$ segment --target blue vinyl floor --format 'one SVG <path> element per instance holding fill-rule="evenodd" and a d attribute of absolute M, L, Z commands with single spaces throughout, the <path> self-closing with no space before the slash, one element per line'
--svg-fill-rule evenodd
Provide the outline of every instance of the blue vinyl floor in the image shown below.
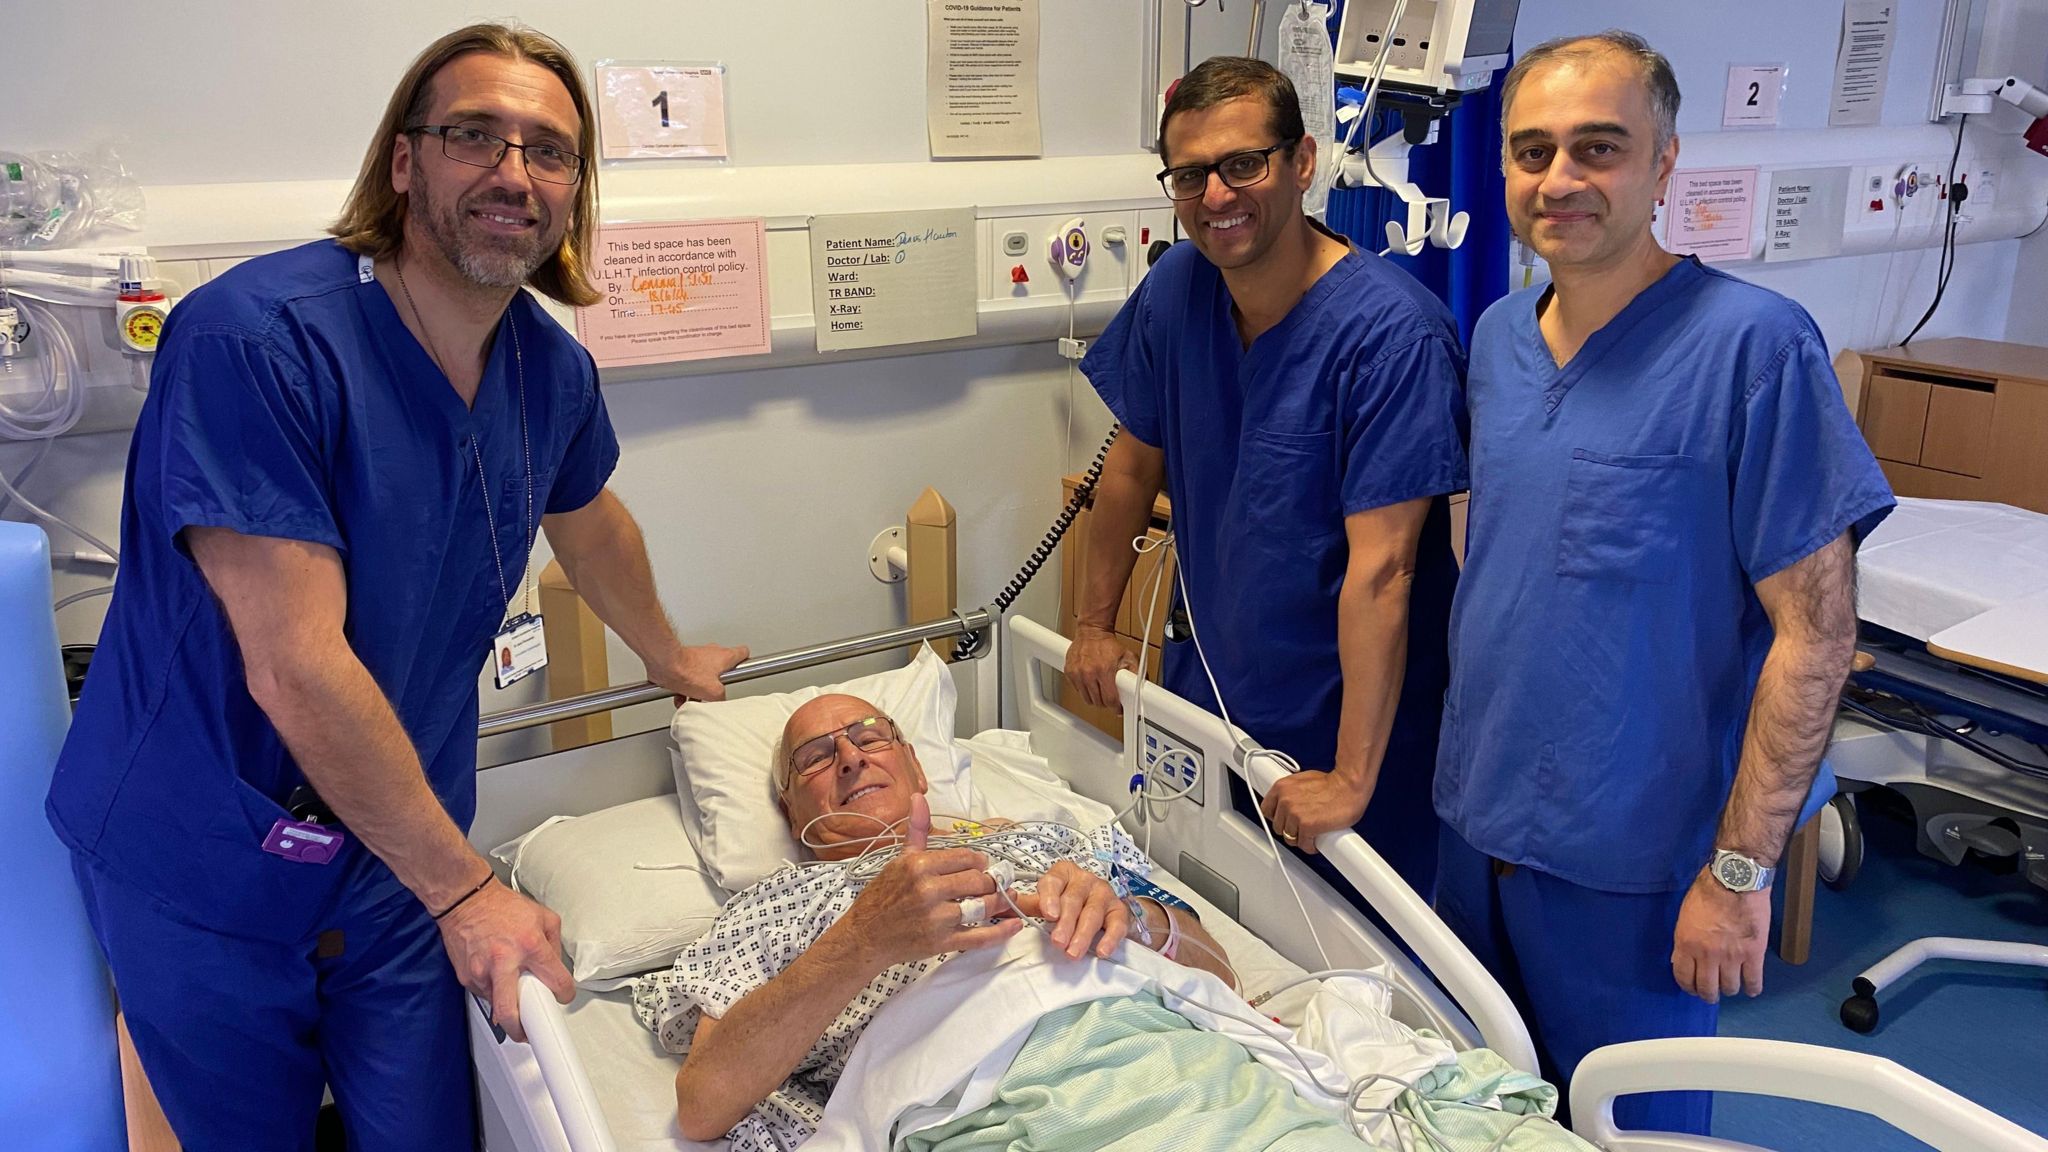
<path fill-rule="evenodd" d="M 2048 971 L 1952 962 L 1926 964 L 1880 996 L 1881 1022 L 1873 1035 L 1858 1035 L 1840 1024 L 1838 1010 L 1854 976 L 1906 941 L 1931 935 L 2048 942 L 2048 894 L 2016 874 L 1997 874 L 1973 860 L 1952 868 L 1918 854 L 1903 810 L 1890 812 L 1866 794 L 1862 808 L 1867 845 L 1864 868 L 1845 891 L 1818 890 L 1811 960 L 1795 968 L 1770 955 L 1763 997 L 1724 1002 L 1720 1034 L 1821 1044 L 1884 1056 L 2038 1133 L 2048 1135 Z M 1762 1097 L 1721 1095 L 1716 1102 L 1714 1135 L 1785 1152 L 1904 1152 L 1928 1146 L 1870 1118 L 1835 1109 Z"/>

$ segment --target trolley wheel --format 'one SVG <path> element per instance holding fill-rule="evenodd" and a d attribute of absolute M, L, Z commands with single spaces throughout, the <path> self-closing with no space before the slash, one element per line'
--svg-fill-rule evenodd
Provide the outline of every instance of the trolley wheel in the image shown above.
<path fill-rule="evenodd" d="M 1840 1017 L 1845 1026 L 1860 1034 L 1868 1034 L 1876 1029 L 1880 1016 L 1878 1003 L 1872 996 L 1857 994 L 1845 1000 L 1840 1007 Z"/>
<path fill-rule="evenodd" d="M 1818 876 L 1829 889 L 1839 891 L 1846 889 L 1856 877 L 1863 862 L 1865 848 L 1859 815 L 1853 795 L 1845 792 L 1835 795 L 1820 811 L 1821 837 L 1818 864 Z"/>

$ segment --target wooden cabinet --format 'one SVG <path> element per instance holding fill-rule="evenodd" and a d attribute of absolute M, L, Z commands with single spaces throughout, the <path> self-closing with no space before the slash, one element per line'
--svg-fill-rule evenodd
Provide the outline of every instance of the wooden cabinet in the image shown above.
<path fill-rule="evenodd" d="M 2048 514 L 2048 348 L 1972 339 L 1939 339 L 1864 354 L 1857 419 L 1896 493 L 1903 496 L 2000 502 Z"/>
<path fill-rule="evenodd" d="M 1142 656 L 1148 681 L 1159 683 L 1165 619 L 1173 599 L 1174 559 L 1161 547 L 1139 556 L 1115 620 L 1117 636 L 1134 658 Z M 1059 628 L 1063 636 L 1073 638 L 1078 615 L 1078 596 L 1086 575 L 1090 510 L 1082 510 L 1061 544 L 1061 599 Z M 1123 738 L 1122 717 L 1113 709 L 1088 707 L 1064 680 L 1058 693 L 1061 704 L 1116 740 Z M 1163 494 L 1155 503 L 1148 539 L 1163 542 L 1170 519 L 1170 504 Z M 1071 500 L 1083 477 L 1075 475 L 1063 478 L 1062 506 Z M 1156 609 L 1147 594 L 1156 594 Z"/>

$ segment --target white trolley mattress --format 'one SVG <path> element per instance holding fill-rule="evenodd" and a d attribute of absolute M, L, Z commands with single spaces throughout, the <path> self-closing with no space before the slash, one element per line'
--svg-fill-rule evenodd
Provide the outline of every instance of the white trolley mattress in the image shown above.
<path fill-rule="evenodd" d="M 1867 622 L 1923 641 L 2007 603 L 2048 592 L 2048 515 L 1991 503 L 1900 498 L 1897 509 L 1864 542 L 1858 552 L 1858 613 Z"/>

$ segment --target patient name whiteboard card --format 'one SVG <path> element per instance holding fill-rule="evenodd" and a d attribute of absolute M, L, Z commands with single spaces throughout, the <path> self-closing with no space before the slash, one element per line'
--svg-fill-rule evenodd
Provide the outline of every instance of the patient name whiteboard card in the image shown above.
<path fill-rule="evenodd" d="M 576 311 L 577 335 L 601 368 L 767 353 L 772 345 L 765 259 L 765 222 L 760 218 L 676 222 L 609 224 L 596 228 L 592 277 L 604 299 Z"/>
<path fill-rule="evenodd" d="M 1765 262 L 1778 262 L 1833 257 L 1841 252 L 1846 214 L 1850 169 L 1838 167 L 1788 170 L 1772 173 L 1770 198 L 1768 203 L 1765 245 Z"/>
<path fill-rule="evenodd" d="M 939 210 L 814 216 L 811 220 L 812 279 L 818 350 L 824 352 L 907 344 L 974 336 L 978 330 L 976 226 L 974 209 Z"/>
<path fill-rule="evenodd" d="M 594 68 L 602 158 L 608 160 L 639 158 L 725 159 L 728 155 L 725 67 L 718 64 L 633 64 L 601 60 Z"/>
<path fill-rule="evenodd" d="M 1842 30 L 1831 93 L 1829 123 L 1830 127 L 1879 125 L 1896 30 L 1896 11 L 1901 0 L 1845 0 Z"/>
<path fill-rule="evenodd" d="M 981 158 L 1036 157 L 1043 153 L 1040 111 L 1040 0 L 927 0 L 927 113 L 930 150 L 933 158 Z"/>
<path fill-rule="evenodd" d="M 1758 168 L 1679 170 L 1672 175 L 1668 197 L 1668 250 L 1681 255 L 1693 255 L 1707 262 L 1749 259 Z"/>

